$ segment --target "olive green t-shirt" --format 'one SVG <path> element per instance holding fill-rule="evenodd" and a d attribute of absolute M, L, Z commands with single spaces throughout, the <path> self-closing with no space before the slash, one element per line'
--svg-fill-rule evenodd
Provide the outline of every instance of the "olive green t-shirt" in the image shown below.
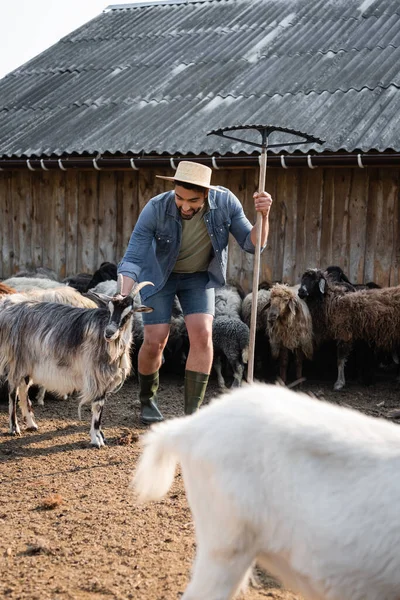
<path fill-rule="evenodd" d="M 191 220 L 181 220 L 182 226 L 182 237 L 180 250 L 173 272 L 180 273 L 192 273 L 207 270 L 210 262 L 212 247 L 211 240 L 203 217 L 207 209 L 207 203 Z"/>

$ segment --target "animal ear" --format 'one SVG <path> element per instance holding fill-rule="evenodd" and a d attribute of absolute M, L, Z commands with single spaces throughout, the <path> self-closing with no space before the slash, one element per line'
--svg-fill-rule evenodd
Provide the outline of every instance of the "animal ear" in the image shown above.
<path fill-rule="evenodd" d="M 88 290 L 87 292 L 83 294 L 86 298 L 87 297 L 95 302 L 99 307 L 103 307 L 107 306 L 107 305 L 112 298 L 111 297 L 104 294 L 99 293 Z"/>
<path fill-rule="evenodd" d="M 288 304 L 289 306 L 290 311 L 294 316 L 296 312 L 295 301 L 293 299 L 291 299 Z"/>
<path fill-rule="evenodd" d="M 319 289 L 322 295 L 323 294 L 325 293 L 325 287 L 326 283 L 325 279 L 321 278 L 319 282 Z"/>
<path fill-rule="evenodd" d="M 143 305 L 139 305 L 139 306 L 134 308 L 134 312 L 141 312 L 146 313 L 153 312 L 154 309 L 151 307 L 150 307 Z"/>

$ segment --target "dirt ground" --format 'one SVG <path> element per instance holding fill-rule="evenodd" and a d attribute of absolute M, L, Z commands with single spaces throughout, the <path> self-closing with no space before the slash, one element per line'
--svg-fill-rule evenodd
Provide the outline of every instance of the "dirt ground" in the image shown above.
<path fill-rule="evenodd" d="M 192 519 L 186 500 L 180 474 L 164 501 L 141 507 L 136 507 L 128 486 L 139 452 L 138 439 L 145 429 L 138 424 L 137 385 L 133 378 L 114 396 L 106 402 L 104 417 L 104 430 L 109 445 L 101 450 L 89 448 L 89 429 L 90 413 L 85 410 L 83 422 L 77 418 L 77 401 L 46 398 L 44 407 L 35 406 L 35 416 L 40 428 L 37 432 L 22 431 L 21 437 L 13 438 L 8 435 L 8 409 L 4 399 L 0 404 L 0 597 L 11 600 L 96 599 L 174 600 L 180 597 L 186 586 L 195 549 Z M 350 383 L 346 392 L 333 393 L 331 381 L 306 382 L 302 387 L 329 401 L 352 406 L 371 415 L 386 417 L 390 408 L 400 407 L 400 394 L 393 376 L 384 375 L 374 385 L 367 387 Z M 183 410 L 183 381 L 180 377 L 163 375 L 160 393 L 160 406 L 166 418 L 181 414 Z M 266 574 L 259 572 L 259 588 L 251 588 L 246 595 L 246 600 L 296 600 L 300 597 L 285 591 Z M 209 384 L 207 401 L 217 393 L 216 381 Z"/>

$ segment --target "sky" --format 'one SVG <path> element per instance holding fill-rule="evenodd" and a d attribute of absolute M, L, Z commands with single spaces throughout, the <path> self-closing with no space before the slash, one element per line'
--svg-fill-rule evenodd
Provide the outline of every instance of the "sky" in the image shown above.
<path fill-rule="evenodd" d="M 51 46 L 63 37 L 98 15 L 108 6 L 115 4 L 131 4 L 141 0 L 68 0 L 64 2 L 60 0 L 0 0 L 0 78 L 15 69 Z"/>

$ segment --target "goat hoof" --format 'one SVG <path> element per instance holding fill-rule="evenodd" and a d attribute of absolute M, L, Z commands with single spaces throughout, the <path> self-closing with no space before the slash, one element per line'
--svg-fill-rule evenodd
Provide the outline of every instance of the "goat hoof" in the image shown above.
<path fill-rule="evenodd" d="M 17 426 L 16 428 L 10 429 L 10 432 L 9 432 L 11 436 L 21 436 L 21 433 L 19 427 Z"/>
<path fill-rule="evenodd" d="M 37 425 L 33 425 L 31 426 L 26 428 L 26 431 L 31 432 L 37 431 L 38 430 L 38 426 Z"/>
<path fill-rule="evenodd" d="M 106 443 L 106 441 L 104 435 L 102 431 L 98 431 L 92 436 L 91 441 L 91 445 L 94 447 L 99 448 L 103 447 Z"/>

